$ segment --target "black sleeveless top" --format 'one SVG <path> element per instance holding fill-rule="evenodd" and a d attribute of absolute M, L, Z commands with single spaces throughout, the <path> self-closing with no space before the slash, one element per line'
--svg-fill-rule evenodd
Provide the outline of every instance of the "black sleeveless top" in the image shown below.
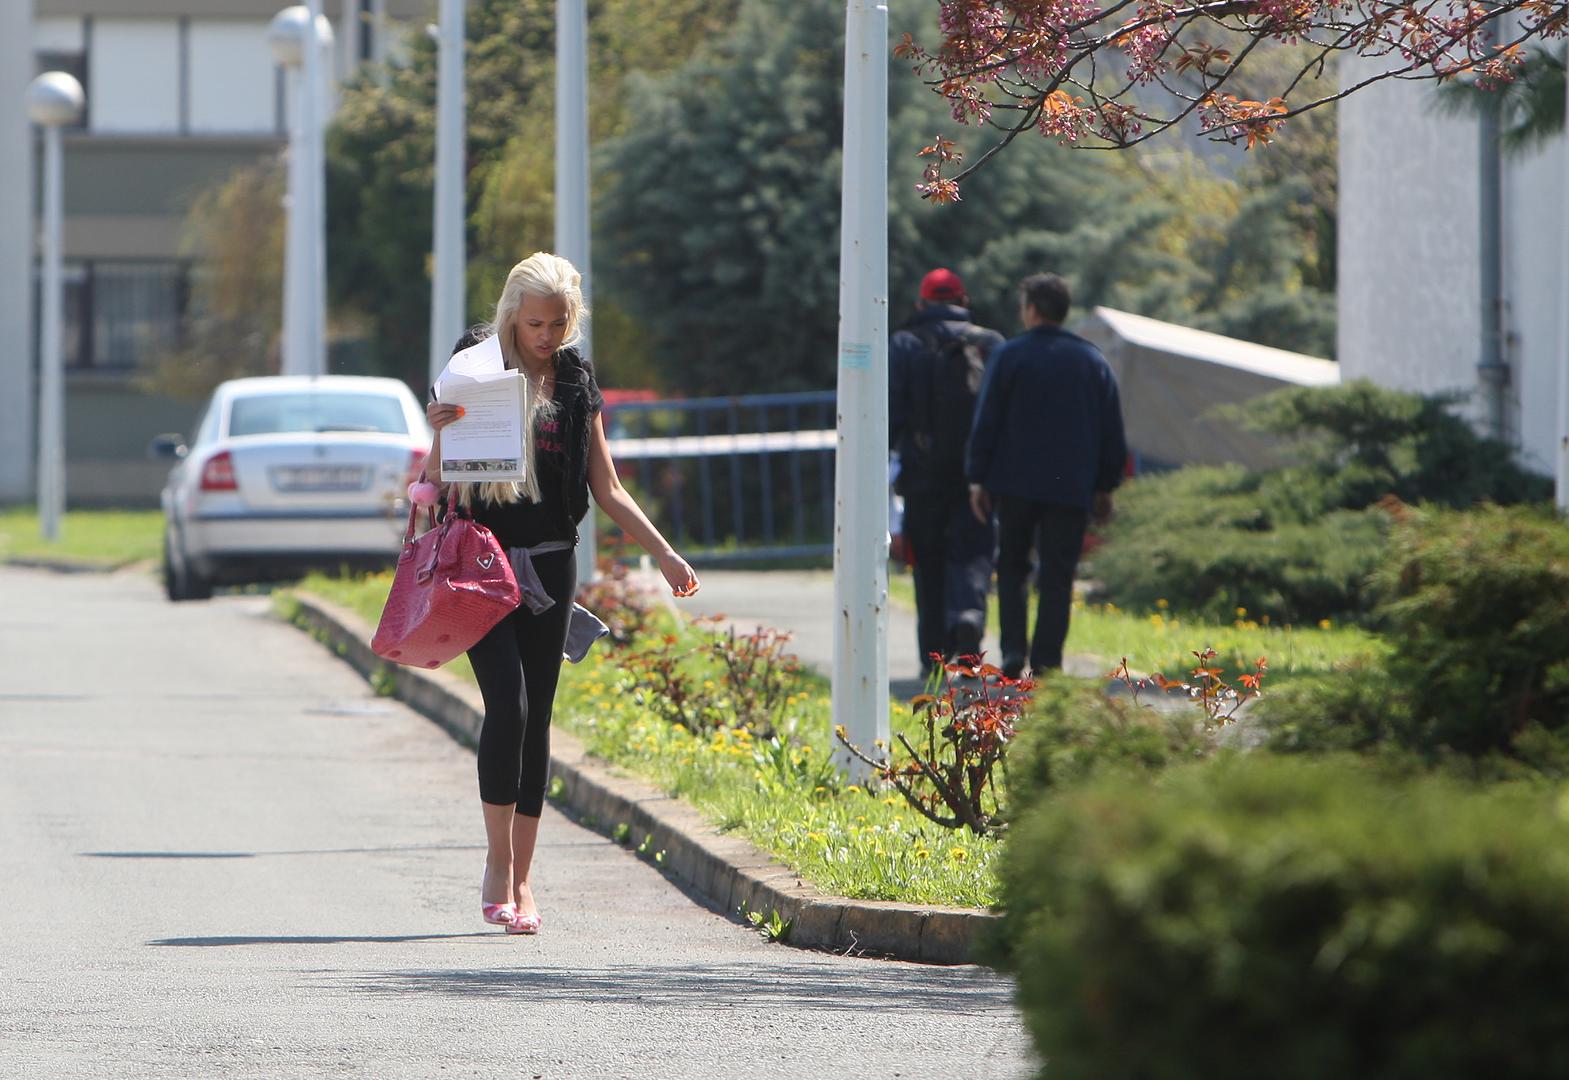
<path fill-rule="evenodd" d="M 497 504 L 475 497 L 470 506 L 473 519 L 489 528 L 503 548 L 526 547 L 552 541 L 577 542 L 577 526 L 588 510 L 587 459 L 593 420 L 604 404 L 591 363 L 580 356 L 576 348 L 568 347 L 557 352 L 554 397 L 557 408 L 553 416 L 535 424 L 535 470 L 542 498 L 537 504 L 521 497 L 517 502 Z M 481 340 L 465 334 L 458 347 L 463 349 Z"/>

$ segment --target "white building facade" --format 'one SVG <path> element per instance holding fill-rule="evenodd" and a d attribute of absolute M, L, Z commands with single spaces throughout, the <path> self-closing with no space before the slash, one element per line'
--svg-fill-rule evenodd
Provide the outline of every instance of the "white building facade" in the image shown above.
<path fill-rule="evenodd" d="M 64 226 L 67 489 L 73 504 L 154 502 L 166 465 L 145 460 L 144 447 L 154 433 L 186 429 L 195 406 L 143 394 L 136 386 L 137 372 L 183 332 L 191 275 L 199 271 L 181 249 L 181 226 L 192 197 L 233 170 L 283 149 L 289 112 L 284 73 L 274 62 L 268 43 L 269 20 L 291 0 L 4 0 L 1 8 L 0 105 L 0 380 L 30 392 L 0 397 L 0 502 L 24 501 L 33 493 L 33 406 L 36 381 L 36 234 L 38 210 L 35 135 L 27 126 L 23 98 L 27 81 L 44 70 L 67 70 L 81 81 L 88 101 L 82 124 L 64 134 L 65 216 Z M 427 0 L 323 0 L 335 34 L 334 75 L 345 78 L 363 62 L 389 56 L 415 18 L 427 15 Z"/>
<path fill-rule="evenodd" d="M 1493 427 L 1488 380 L 1477 370 L 1484 357 L 1483 259 L 1485 243 L 1480 120 L 1472 114 L 1448 114 L 1436 108 L 1433 84 L 1384 81 L 1343 99 L 1340 105 L 1338 356 L 1345 379 L 1364 377 L 1384 385 L 1427 393 L 1456 392 L 1468 395 L 1464 410 L 1484 431 Z M 1499 356 L 1507 370 L 1501 392 L 1502 436 L 1527 468 L 1552 476 L 1557 458 L 1559 382 L 1569 355 L 1562 319 L 1566 296 L 1566 159 L 1563 135 L 1523 155 L 1502 157 L 1497 231 Z M 1342 64 L 1343 84 L 1366 76 L 1371 69 L 1355 62 Z"/>

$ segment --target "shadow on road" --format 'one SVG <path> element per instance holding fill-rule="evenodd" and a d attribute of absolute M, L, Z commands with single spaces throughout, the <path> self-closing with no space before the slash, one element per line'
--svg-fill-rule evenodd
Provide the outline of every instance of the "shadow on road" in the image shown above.
<path fill-rule="evenodd" d="M 720 1009 L 765 1006 L 858 1010 L 871 1001 L 887 1007 L 918 1002 L 922 1008 L 949 1010 L 955 1015 L 1011 1008 L 1011 983 L 991 972 L 872 964 L 863 974 L 842 965 L 749 965 L 621 966 L 586 971 L 544 970 L 484 970 L 410 971 L 355 975 L 346 979 L 353 991 L 398 995 L 414 993 L 474 996 L 489 1001 L 508 995 L 569 1003 L 604 1003 L 608 1000 L 634 1000 L 644 1004 Z"/>
<path fill-rule="evenodd" d="M 269 936 L 215 936 L 159 939 L 147 942 L 148 946 L 171 947 L 220 947 L 258 945 L 382 944 L 486 938 L 496 938 L 493 931 L 456 934 L 362 936 L 309 936 L 291 935 Z"/>
<path fill-rule="evenodd" d="M 100 851 L 79 853 L 79 857 L 91 858 L 153 860 L 166 859 L 245 859 L 262 857 L 372 854 L 399 854 L 420 851 L 485 851 L 484 844 L 465 844 L 461 845 L 402 845 L 338 849 L 312 849 L 245 852 L 147 851 Z M 539 844 L 540 848 L 565 845 Z"/>

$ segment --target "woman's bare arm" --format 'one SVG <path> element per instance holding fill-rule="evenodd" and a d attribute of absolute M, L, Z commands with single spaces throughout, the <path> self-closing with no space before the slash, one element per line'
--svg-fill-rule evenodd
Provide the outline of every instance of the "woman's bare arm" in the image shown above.
<path fill-rule="evenodd" d="M 588 459 L 589 486 L 596 502 L 606 514 L 658 562 L 661 572 L 677 597 L 692 596 L 701 585 L 690 565 L 675 551 L 658 530 L 648 519 L 629 492 L 622 486 L 616 473 L 601 417 L 595 414 L 591 434 Z"/>

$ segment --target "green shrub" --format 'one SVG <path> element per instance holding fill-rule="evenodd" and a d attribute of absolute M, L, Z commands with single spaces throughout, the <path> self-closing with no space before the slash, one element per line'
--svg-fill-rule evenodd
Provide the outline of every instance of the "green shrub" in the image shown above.
<path fill-rule="evenodd" d="M 1502 756 L 1486 768 L 1507 771 L 1510 761 L 1556 776 L 1569 775 L 1569 529 L 1550 512 L 1528 507 L 1486 507 L 1466 512 L 1432 510 L 1407 513 L 1393 532 L 1390 555 L 1373 580 L 1380 599 L 1375 612 L 1391 646 L 1386 659 L 1293 686 L 1265 704 L 1261 713 L 1272 732 L 1272 746 L 1281 750 L 1386 749 L 1414 752 L 1435 763 L 1453 755 L 1476 760 Z"/>
<path fill-rule="evenodd" d="M 1423 396 L 1376 386 L 1365 379 L 1330 387 L 1285 389 L 1224 411 L 1250 429 L 1282 438 L 1299 464 L 1281 472 L 1289 492 L 1310 488 L 1324 509 L 1366 507 L 1391 494 L 1406 503 L 1428 502 L 1457 509 L 1485 502 L 1508 504 L 1543 501 L 1551 497 L 1551 481 L 1518 467 L 1507 444 L 1478 435 L 1470 425 L 1452 412 L 1455 396 Z"/>
<path fill-rule="evenodd" d="M 1038 685 L 1027 716 L 1018 724 L 1019 734 L 1006 757 L 1010 817 L 1016 817 L 1049 793 L 1109 772 L 1155 773 L 1173 763 L 1205 756 L 1213 742 L 1201 733 L 1197 709 L 1163 713 L 1138 705 L 1125 697 L 1108 698 L 1100 686 L 1049 678 Z"/>
<path fill-rule="evenodd" d="M 1149 610 L 1165 599 L 1172 609 L 1214 620 L 1230 621 L 1240 607 L 1253 619 L 1266 618 L 1275 625 L 1313 625 L 1326 618 L 1338 622 L 1361 621 L 1370 605 L 1366 581 L 1383 555 L 1387 520 L 1380 510 L 1334 512 L 1311 524 L 1287 523 L 1269 529 L 1202 525 L 1185 528 L 1166 520 L 1139 527 L 1120 522 L 1110 543 L 1094 555 L 1094 570 L 1109 599 L 1127 610 Z M 1242 497 L 1231 497 L 1213 510 L 1236 521 L 1243 518 Z"/>
<path fill-rule="evenodd" d="M 991 958 L 1014 973 L 1025 1018 L 1052 1080 L 1236 1080 L 1353 1077 L 1364 1080 L 1569 1076 L 1569 1033 L 1560 1004 L 1569 993 L 1569 804 L 1563 794 L 1515 785 L 1483 789 L 1432 776 L 1404 782 L 1373 772 L 1347 756 L 1309 762 L 1263 755 L 1240 755 L 1148 776 L 1108 777 L 1037 804 L 1011 829 L 1000 864 L 1002 924 L 990 944 Z"/>
<path fill-rule="evenodd" d="M 1390 561 L 1379 571 L 1380 611 L 1395 646 L 1388 663 L 1392 679 L 1410 699 L 1413 728 L 1403 738 L 1418 745 L 1446 746 L 1471 755 L 1508 747 L 1514 735 L 1533 722 L 1550 729 L 1569 723 L 1569 530 L 1552 512 L 1528 508 L 1485 507 L 1468 513 L 1415 513 L 1395 532 Z"/>
<path fill-rule="evenodd" d="M 1487 501 L 1506 505 L 1547 499 L 1551 483 L 1514 465 L 1506 445 L 1480 437 L 1449 411 L 1452 400 L 1397 392 L 1359 381 L 1334 387 L 1286 389 L 1223 411 L 1237 422 L 1281 439 L 1292 464 L 1278 469 L 1192 468 L 1137 479 L 1118 498 L 1118 516 L 1095 560 L 1095 573 L 1107 598 L 1125 609 L 1142 610 L 1163 599 L 1179 610 L 1224 618 L 1240 606 L 1254 617 L 1295 624 L 1365 619 L 1374 599 L 1366 581 L 1386 550 L 1387 516 L 1375 507 L 1385 498 L 1463 508 Z"/>

